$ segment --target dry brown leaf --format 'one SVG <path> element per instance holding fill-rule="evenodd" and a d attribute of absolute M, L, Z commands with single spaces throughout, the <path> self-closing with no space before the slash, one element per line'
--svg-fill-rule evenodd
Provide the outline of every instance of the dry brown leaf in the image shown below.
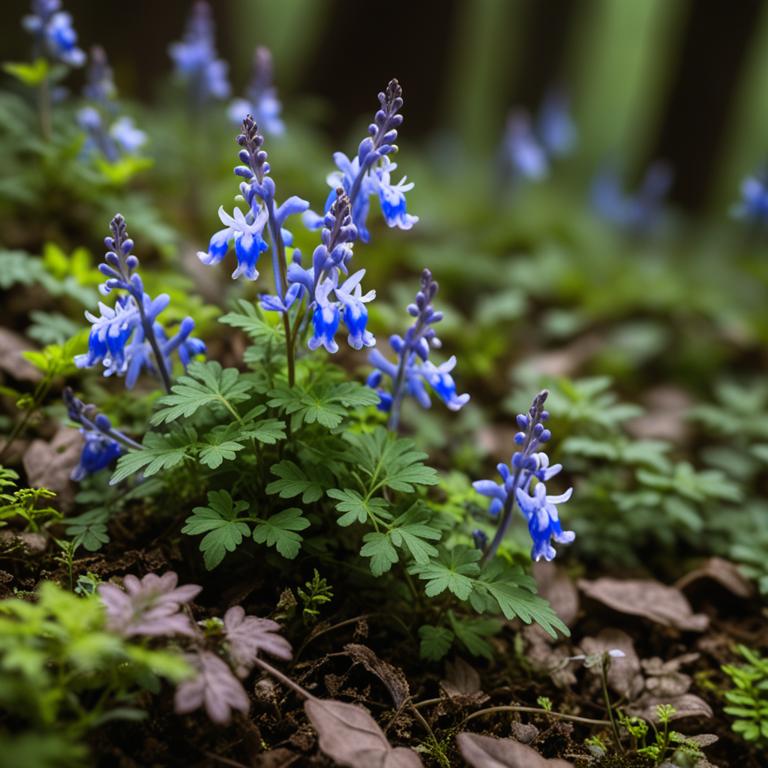
<path fill-rule="evenodd" d="M 654 580 L 620 580 L 609 578 L 602 578 L 594 581 L 580 580 L 579 587 L 589 597 L 621 613 L 639 616 L 662 625 L 688 631 L 704 631 L 709 623 L 708 616 L 701 614 L 694 614 L 689 603 L 680 590 L 662 584 Z"/>
<path fill-rule="evenodd" d="M 706 702 L 694 694 L 686 693 L 678 696 L 668 697 L 656 696 L 648 691 L 630 706 L 626 709 L 630 715 L 637 716 L 655 723 L 659 723 L 656 711 L 658 705 L 671 705 L 676 709 L 670 720 L 677 720 L 689 717 L 696 717 L 713 718 L 713 711 Z"/>
<path fill-rule="evenodd" d="M 489 698 L 481 689 L 480 676 L 476 669 L 458 656 L 453 662 L 446 662 L 446 679 L 440 681 L 441 688 L 448 697 L 480 704 Z"/>
<path fill-rule="evenodd" d="M 402 670 L 381 659 L 369 648 L 365 645 L 351 643 L 344 646 L 344 652 L 356 663 L 360 663 L 372 674 L 379 678 L 389 692 L 396 707 L 400 707 L 410 695 L 408 681 Z"/>
<path fill-rule="evenodd" d="M 360 706 L 333 700 L 309 699 L 304 704 L 307 715 L 318 734 L 319 746 L 322 752 L 340 765 L 352 768 L 423 768 L 423 764 L 417 753 L 410 749 L 401 747 L 395 749 L 390 745 L 381 729 L 368 712 Z"/>
<path fill-rule="evenodd" d="M 602 630 L 597 636 L 585 638 L 580 645 L 585 655 L 601 654 L 614 649 L 621 650 L 624 654 L 624 658 L 612 658 L 607 673 L 608 684 L 615 692 L 632 700 L 643 691 L 644 684 L 639 657 L 636 652 L 631 637 L 620 629 L 607 628 Z M 601 674 L 599 665 L 590 668 L 590 672 L 597 675 Z"/>
<path fill-rule="evenodd" d="M 533 564 L 532 572 L 537 582 L 539 594 L 549 601 L 556 613 L 566 625 L 570 627 L 577 617 L 579 606 L 578 590 L 572 580 L 563 569 L 558 567 L 554 562 L 547 562 L 541 561 Z"/>
<path fill-rule="evenodd" d="M 500 739 L 467 732 L 457 735 L 457 742 L 462 756 L 472 768 L 574 768 L 572 763 L 559 759 L 547 759 L 543 757 L 534 749 L 513 739 Z"/>
<path fill-rule="evenodd" d="M 727 560 L 717 557 L 711 557 L 701 567 L 687 574 L 676 583 L 677 588 L 684 589 L 688 586 L 701 580 L 713 580 L 730 592 L 739 597 L 747 599 L 754 595 L 754 585 L 742 575 L 737 565 Z"/>
<path fill-rule="evenodd" d="M 23 465 L 30 487 L 47 488 L 58 494 L 54 505 L 59 509 L 66 510 L 72 506 L 74 494 L 70 474 L 78 462 L 82 447 L 82 438 L 77 430 L 62 426 L 50 442 L 42 440 L 33 440 L 23 457 Z"/>
<path fill-rule="evenodd" d="M 41 380 L 42 374 L 22 356 L 23 352 L 34 348 L 32 344 L 23 337 L 5 328 L 0 328 L 0 369 L 8 373 L 15 379 L 21 381 L 37 382 Z"/>

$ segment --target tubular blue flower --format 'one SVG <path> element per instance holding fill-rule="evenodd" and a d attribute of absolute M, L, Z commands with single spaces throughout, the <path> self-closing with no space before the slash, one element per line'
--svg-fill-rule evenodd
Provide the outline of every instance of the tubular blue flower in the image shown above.
<path fill-rule="evenodd" d="M 340 188 L 349 196 L 352 219 L 360 239 L 366 243 L 371 238 L 366 223 L 372 196 L 378 196 L 386 223 L 391 227 L 409 229 L 418 221 L 418 217 L 405 214 L 405 192 L 413 188 L 413 183 L 405 184 L 405 178 L 395 185 L 391 184 L 389 174 L 396 166 L 387 156 L 397 151 L 396 141 L 398 129 L 404 119 L 400 113 L 403 105 L 402 89 L 396 79 L 389 82 L 386 90 L 378 95 L 380 106 L 374 117 L 374 122 L 369 125 L 369 135 L 359 145 L 357 155 L 351 159 L 341 152 L 336 152 L 333 157 L 338 170 L 328 175 L 328 182 L 332 189 L 324 207 L 327 213 L 336 196 L 333 190 Z M 308 228 L 320 228 L 323 224 L 323 218 L 308 210 L 303 220 Z"/>
<path fill-rule="evenodd" d="M 214 27 L 210 5 L 202 0 L 197 0 L 189 18 L 183 41 L 170 45 L 169 52 L 174 62 L 177 73 L 181 79 L 189 83 L 192 104 L 198 110 L 212 99 L 225 99 L 229 97 L 230 87 L 227 77 L 228 65 L 217 57 L 214 38 Z"/>
<path fill-rule="evenodd" d="M 570 153 L 576 142 L 577 134 L 575 125 L 569 111 L 568 99 L 562 91 L 552 91 L 546 97 L 540 109 L 537 119 L 537 126 L 541 144 L 545 151 L 554 157 L 561 157 Z"/>
<path fill-rule="evenodd" d="M 732 214 L 737 218 L 753 222 L 757 224 L 768 224 L 768 188 L 765 175 L 747 177 L 741 184 L 741 201 L 733 209 Z"/>
<path fill-rule="evenodd" d="M 58 62 L 73 67 L 80 67 L 85 63 L 86 55 L 77 45 L 77 35 L 72 25 L 72 18 L 70 14 L 59 10 L 61 6 L 60 0 L 32 0 L 31 7 L 32 13 L 24 17 L 22 21 L 23 27 L 34 36 L 34 56 L 42 56 L 53 62 Z"/>
<path fill-rule="evenodd" d="M 419 221 L 418 217 L 407 214 L 405 192 L 413 188 L 414 183 L 406 183 L 407 177 L 403 177 L 397 184 L 392 184 L 390 180 L 390 174 L 397 167 L 396 163 L 389 162 L 389 158 L 384 158 L 381 166 L 374 169 L 373 174 L 377 184 L 382 212 L 387 226 L 396 227 L 402 230 L 409 230 Z"/>
<path fill-rule="evenodd" d="M 146 142 L 146 134 L 137 128 L 130 117 L 124 116 L 113 119 L 119 108 L 115 99 L 116 93 L 111 71 L 104 50 L 97 46 L 92 49 L 87 75 L 87 82 L 83 90 L 83 95 L 90 103 L 79 111 L 77 115 L 78 123 L 88 137 L 85 147 L 86 154 L 97 149 L 110 164 L 116 162 L 122 154 L 131 155 L 137 153 Z"/>
<path fill-rule="evenodd" d="M 176 351 L 185 368 L 191 357 L 204 351 L 204 343 L 190 336 L 195 323 L 190 317 L 183 320 L 175 336 L 169 341 L 158 318 L 171 301 L 165 293 L 153 299 L 145 292 L 138 271 L 139 259 L 131 252 L 134 244 L 128 235 L 124 218 L 117 213 L 110 224 L 111 236 L 104 239 L 108 250 L 99 269 L 106 279 L 99 289 L 105 295 L 115 290 L 126 292 L 116 300 L 114 308 L 100 302 L 98 316 L 86 311 L 86 318 L 92 323 L 87 353 L 75 357 L 77 367 L 92 367 L 101 363 L 104 367 L 104 375 L 125 376 L 126 387 L 132 388 L 142 370 L 149 370 L 160 377 L 166 390 L 170 391 L 171 354 Z"/>
<path fill-rule="evenodd" d="M 322 346 L 331 354 L 338 352 L 338 345 L 334 337 L 340 323 L 341 315 L 338 304 L 330 300 L 330 293 L 336 290 L 336 281 L 332 278 L 326 278 L 317 287 L 315 293 L 315 307 L 312 318 L 314 332 L 308 343 L 309 348 L 314 350 Z"/>
<path fill-rule="evenodd" d="M 547 496 L 545 483 L 558 474 L 563 467 L 559 464 L 550 466 L 547 454 L 536 449 L 551 439 L 551 433 L 544 425 L 550 415 L 543 407 L 549 393 L 545 389 L 535 397 L 527 414 L 519 414 L 516 421 L 520 430 L 515 436 L 515 442 L 521 449 L 513 454 L 509 465 L 501 463 L 496 467 L 503 481 L 499 483 L 488 480 L 474 481 L 473 486 L 478 493 L 491 499 L 489 514 L 499 519 L 495 536 L 485 553 L 486 561 L 494 556 L 510 524 L 515 501 L 528 523 L 529 532 L 533 542 L 531 557 L 537 561 L 541 559 L 551 560 L 557 555 L 551 544 L 551 538 L 560 543 L 571 543 L 576 537 L 572 531 L 562 531 L 556 505 L 566 502 L 571 496 L 572 488 L 558 496 Z M 531 484 L 536 482 L 531 494 Z"/>
<path fill-rule="evenodd" d="M 232 274 L 233 279 L 243 276 L 249 280 L 256 280 L 259 274 L 256 267 L 260 254 L 269 248 L 262 236 L 268 217 L 266 209 L 260 206 L 255 213 L 251 211 L 246 215 L 238 208 L 234 209 L 233 216 L 229 216 L 221 206 L 219 210 L 219 219 L 226 226 L 211 237 L 208 252 L 199 252 L 198 256 L 205 265 L 217 264 L 223 259 L 230 247 L 230 243 L 234 242 L 238 265 Z"/>
<path fill-rule="evenodd" d="M 375 349 L 369 356 L 369 361 L 376 369 L 368 378 L 368 385 L 377 389 L 380 399 L 379 409 L 390 412 L 389 430 L 397 431 L 401 404 L 405 396 L 411 396 L 425 408 L 432 406 L 426 385 L 452 410 L 457 411 L 469 401 L 469 394 L 457 395 L 455 382 L 450 374 L 456 363 L 455 357 L 436 367 L 429 359 L 430 350 L 442 346 L 432 325 L 442 321 L 442 313 L 435 311 L 431 303 L 438 290 L 438 285 L 429 270 L 424 269 L 421 279 L 421 287 L 413 304 L 409 305 L 408 312 L 414 319 L 414 323 L 408 330 L 404 338 L 397 335 L 390 337 L 390 346 L 397 356 L 397 363 L 392 363 Z M 390 393 L 380 387 L 384 376 L 390 377 L 392 383 Z"/>
<path fill-rule="evenodd" d="M 250 114 L 265 133 L 275 136 L 283 135 L 285 128 L 280 116 L 282 109 L 273 81 L 272 55 L 268 48 L 259 46 L 254 53 L 253 70 L 253 76 L 245 98 L 233 100 L 228 111 L 231 120 L 239 125 Z"/>
<path fill-rule="evenodd" d="M 269 175 L 270 169 L 266 152 L 262 148 L 264 140 L 252 116 L 248 115 L 243 121 L 241 132 L 236 139 L 241 148 L 238 154 L 241 164 L 235 167 L 234 173 L 243 180 L 240 185 L 240 191 L 250 209 L 245 214 L 236 208 L 231 218 L 220 208 L 219 215 L 226 228 L 214 234 L 210 242 L 208 252 L 197 254 L 205 264 L 217 264 L 227 251 L 229 242 L 234 239 L 240 267 L 233 273 L 233 278 L 243 275 L 249 279 L 255 279 L 259 275 L 254 268 L 259 254 L 268 247 L 261 236 L 267 227 L 272 248 L 273 272 L 276 291 L 273 297 L 262 297 L 263 305 L 280 310 L 287 306 L 284 283 L 287 272 L 285 261 L 285 246 L 292 241 L 292 234 L 283 226 L 290 216 L 303 213 L 308 207 L 308 203 L 297 196 L 291 196 L 278 206 L 275 197 L 275 183 Z M 291 304 L 296 297 L 295 293 L 290 299 Z"/>
<path fill-rule="evenodd" d="M 552 538 L 559 543 L 571 543 L 575 538 L 575 533 L 571 531 L 563 531 L 559 519 L 557 505 L 568 501 L 573 493 L 571 488 L 561 495 L 553 496 L 546 495 L 546 486 L 541 482 L 536 485 L 533 495 L 529 494 L 521 488 L 516 489 L 515 496 L 521 510 L 528 520 L 528 525 L 533 544 L 531 557 L 535 562 L 543 558 L 547 561 L 553 560 L 557 553 L 550 543 Z"/>
<path fill-rule="evenodd" d="M 508 118 L 506 131 L 503 143 L 503 154 L 505 163 L 514 179 L 523 179 L 537 181 L 544 179 L 549 171 L 549 162 L 545 151 L 534 134 L 528 114 L 521 111 L 513 111 Z"/>
<path fill-rule="evenodd" d="M 672 172 L 666 164 L 658 162 L 650 166 L 637 193 L 631 196 L 622 191 L 617 173 L 608 167 L 598 174 L 592 185 L 591 195 L 593 208 L 603 219 L 628 232 L 638 234 L 649 234 L 661 224 L 664 203 L 672 183 Z"/>
<path fill-rule="evenodd" d="M 365 269 L 357 271 L 340 286 L 335 289 L 336 298 L 344 306 L 343 315 L 344 323 L 349 331 L 348 342 L 351 347 L 357 350 L 375 345 L 375 339 L 372 333 L 366 330 L 368 314 L 365 304 L 373 300 L 376 295 L 376 291 L 369 291 L 363 296 L 362 292 L 361 281 L 365 273 Z"/>
<path fill-rule="evenodd" d="M 141 449 L 141 445 L 113 427 L 109 419 L 104 415 L 98 413 L 96 407 L 91 404 L 87 405 L 77 398 L 69 387 L 64 389 L 63 397 L 70 419 L 81 426 L 80 431 L 84 438 L 84 444 L 78 465 L 71 474 L 71 480 L 80 481 L 87 475 L 95 473 L 108 466 L 124 452 L 124 448 Z"/>

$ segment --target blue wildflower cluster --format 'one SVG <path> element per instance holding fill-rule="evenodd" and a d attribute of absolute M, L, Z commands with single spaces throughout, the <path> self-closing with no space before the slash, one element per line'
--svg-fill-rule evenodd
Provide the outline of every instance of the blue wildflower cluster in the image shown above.
<path fill-rule="evenodd" d="M 104 296 L 114 290 L 124 291 L 112 307 L 100 302 L 98 316 L 86 311 L 86 317 L 92 324 L 86 353 L 75 358 L 76 365 L 81 368 L 104 365 L 104 376 L 114 375 L 125 376 L 126 387 L 133 387 L 141 372 L 146 369 L 160 377 L 166 390 L 170 391 L 171 355 L 176 353 L 185 367 L 193 357 L 205 351 L 205 343 L 191 336 L 194 325 L 192 318 L 185 318 L 174 335 L 169 339 L 158 317 L 171 301 L 166 293 L 152 299 L 145 291 L 137 270 L 140 260 L 131 252 L 134 244 L 128 235 L 124 218 L 117 213 L 110 223 L 111 235 L 104 240 L 108 250 L 99 269 L 107 279 L 99 288 Z"/>
<path fill-rule="evenodd" d="M 282 106 L 277 96 L 273 81 L 272 53 L 266 47 L 258 46 L 254 54 L 252 78 L 244 98 L 235 99 L 230 105 L 228 113 L 234 123 L 239 124 L 249 115 L 253 117 L 256 123 L 264 133 L 274 136 L 278 136 L 284 133 L 285 127 L 281 117 Z"/>
<path fill-rule="evenodd" d="M 768 221 L 768 186 L 766 174 L 749 176 L 741 184 L 741 201 L 733 209 L 732 213 L 737 218 L 763 225 Z"/>
<path fill-rule="evenodd" d="M 390 345 L 397 357 L 396 362 L 391 362 L 376 349 L 371 352 L 369 359 L 375 369 L 367 379 L 368 385 L 377 389 L 380 399 L 380 409 L 390 413 L 389 429 L 397 430 L 402 402 L 407 395 L 414 397 L 425 409 L 432 405 L 427 386 L 453 411 L 457 411 L 467 403 L 471 397 L 467 394 L 458 395 L 451 372 L 457 362 L 453 356 L 443 364 L 437 366 L 429 360 L 430 350 L 441 347 L 441 343 L 433 326 L 443 319 L 442 313 L 434 310 L 432 302 L 439 288 L 429 269 L 424 269 L 421 279 L 421 285 L 414 302 L 408 306 L 408 312 L 415 320 L 404 336 L 394 335 L 389 339 Z M 388 391 L 380 387 L 385 375 L 391 379 L 391 389 Z"/>
<path fill-rule="evenodd" d="M 537 181 L 547 177 L 552 159 L 568 155 L 576 143 L 576 129 L 569 111 L 567 100 L 563 93 L 556 91 L 549 94 L 544 101 L 534 124 L 529 114 L 523 110 L 514 110 L 510 113 L 502 146 L 503 160 L 513 178 Z"/>
<path fill-rule="evenodd" d="M 657 227 L 662 217 L 664 204 L 672 184 L 673 177 L 670 169 L 664 162 L 656 162 L 649 167 L 637 192 L 633 195 L 627 194 L 622 190 L 618 175 L 614 169 L 606 168 L 597 175 L 592 186 L 591 196 L 594 209 L 603 219 L 628 232 L 639 234 L 648 234 Z"/>
<path fill-rule="evenodd" d="M 65 387 L 63 397 L 69 418 L 80 426 L 80 432 L 84 439 L 84 443 L 78 465 L 71 474 L 71 480 L 80 481 L 86 476 L 97 472 L 111 465 L 124 452 L 124 448 L 141 449 L 140 445 L 129 437 L 113 427 L 108 417 L 97 412 L 96 406 L 91 404 L 87 405 L 75 396 L 71 388 Z"/>
<path fill-rule="evenodd" d="M 538 449 L 551 439 L 551 432 L 544 425 L 550 415 L 543 409 L 548 393 L 545 389 L 535 397 L 527 414 L 517 414 L 517 424 L 520 430 L 515 436 L 515 441 L 521 448 L 513 455 L 509 465 L 500 462 L 497 468 L 502 479 L 501 484 L 487 479 L 472 483 L 477 492 L 492 499 L 489 509 L 490 514 L 500 518 L 494 539 L 486 551 L 486 558 L 490 559 L 495 554 L 510 524 L 515 501 L 526 520 L 533 543 L 531 556 L 536 562 L 543 558 L 550 562 L 557 554 L 550 540 L 562 543 L 571 543 L 575 538 L 574 532 L 562 530 L 556 505 L 567 502 L 573 492 L 570 487 L 565 493 L 555 496 L 547 495 L 546 483 L 563 469 L 561 464 L 550 465 L 548 454 Z"/>
<path fill-rule="evenodd" d="M 398 165 L 388 157 L 397 151 L 396 140 L 399 127 L 404 117 L 399 113 L 403 106 L 402 89 L 397 80 L 393 79 L 389 82 L 385 91 L 378 94 L 380 105 L 369 128 L 369 135 L 359 145 L 357 155 L 352 159 L 342 152 L 335 153 L 333 158 L 339 170 L 328 175 L 328 183 L 332 188 L 325 205 L 326 213 L 336 198 L 336 189 L 342 188 L 350 200 L 352 220 L 362 241 L 369 242 L 370 236 L 366 223 L 370 207 L 370 197 L 377 197 L 387 226 L 407 230 L 418 222 L 418 217 L 407 213 L 405 193 L 415 186 L 404 177 L 398 183 L 393 183 L 391 177 Z M 307 227 L 318 229 L 324 226 L 324 218 L 309 210 L 305 216 Z"/>
<path fill-rule="evenodd" d="M 212 99 L 227 99 L 230 94 L 227 62 L 217 57 L 215 45 L 213 20 L 209 4 L 203 0 L 199 0 L 194 5 L 183 40 L 170 46 L 169 52 L 180 78 L 189 84 L 192 104 L 196 108 L 200 108 Z"/>
<path fill-rule="evenodd" d="M 294 252 L 293 262 L 288 269 L 289 284 L 287 306 L 297 298 L 306 298 L 308 312 L 312 319 L 313 333 L 308 342 L 309 348 L 314 350 L 322 346 L 331 354 L 339 351 L 335 336 L 342 319 L 347 329 L 349 346 L 357 350 L 375 345 L 375 338 L 367 329 L 368 312 L 365 305 L 376 297 L 375 290 L 363 294 L 361 282 L 366 270 L 361 269 L 349 276 L 349 270 L 353 245 L 357 237 L 357 229 L 352 221 L 350 199 L 342 188 L 337 188 L 335 201 L 325 215 L 320 244 L 314 250 L 311 268 L 302 268 L 300 251 Z M 278 309 L 276 305 L 264 296 L 261 305 L 268 309 Z M 348 275 L 341 283 L 341 275 Z"/>
<path fill-rule="evenodd" d="M 276 185 L 269 175 L 270 169 L 267 153 L 262 148 L 264 140 L 253 117 L 249 115 L 243 120 L 242 130 L 238 137 L 240 165 L 235 167 L 235 174 L 241 178 L 240 191 L 248 207 L 245 213 L 236 206 L 231 217 L 221 206 L 218 214 L 225 227 L 210 238 L 208 252 L 198 252 L 199 259 L 206 265 L 219 264 L 233 244 L 237 260 L 237 267 L 232 274 L 233 279 L 243 276 L 249 280 L 256 280 L 259 275 L 257 265 L 260 254 L 269 248 L 264 238 L 264 229 L 268 229 L 272 246 L 274 275 L 276 290 L 275 305 L 280 306 L 285 305 L 286 297 L 284 289 L 286 279 L 285 246 L 293 243 L 293 234 L 282 226 L 289 216 L 302 213 L 308 209 L 309 203 L 294 195 L 278 206 L 275 197 Z"/>
<path fill-rule="evenodd" d="M 77 45 L 77 35 L 72 25 L 72 18 L 70 14 L 61 10 L 61 0 L 32 0 L 31 13 L 23 18 L 22 23 L 24 28 L 34 36 L 34 56 L 43 57 L 52 62 L 64 64 L 73 67 L 80 67 L 85 63 L 86 55 Z"/>
<path fill-rule="evenodd" d="M 102 47 L 92 47 L 87 76 L 87 81 L 82 93 L 89 103 L 78 112 L 78 123 L 88 136 L 86 151 L 98 150 L 110 162 L 116 162 L 121 154 L 132 155 L 137 153 L 146 142 L 146 134 L 134 126 L 132 118 L 125 116 L 117 116 L 118 106 L 115 100 L 116 90 L 106 54 Z"/>

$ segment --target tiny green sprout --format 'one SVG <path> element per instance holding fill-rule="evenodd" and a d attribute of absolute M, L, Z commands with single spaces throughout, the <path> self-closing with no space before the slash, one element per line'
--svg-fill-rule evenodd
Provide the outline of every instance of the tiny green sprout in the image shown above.
<path fill-rule="evenodd" d="M 584 744 L 595 757 L 600 757 L 606 755 L 608 748 L 604 741 L 598 736 L 591 736 L 584 740 Z"/>
<path fill-rule="evenodd" d="M 209 617 L 198 622 L 198 626 L 200 627 L 207 638 L 216 637 L 222 635 L 224 628 L 224 623 L 219 617 Z"/>
<path fill-rule="evenodd" d="M 6 520 L 19 517 L 26 521 L 25 530 L 37 533 L 45 523 L 62 517 L 61 513 L 53 507 L 41 504 L 45 501 L 54 498 L 56 493 L 46 488 L 19 488 L 11 493 L 0 493 L 0 527 L 6 526 Z M 14 473 L 5 470 L 3 476 L 3 488 L 11 487 Z"/>
<path fill-rule="evenodd" d="M 666 725 L 670 722 L 677 710 L 674 706 L 667 704 L 661 704 L 656 706 L 656 712 L 659 722 Z"/>
<path fill-rule="evenodd" d="M 540 707 L 548 712 L 552 712 L 553 704 L 550 698 L 545 696 L 539 696 L 537 699 L 537 703 Z"/>
<path fill-rule="evenodd" d="M 74 589 L 75 593 L 83 597 L 95 594 L 99 585 L 102 581 L 98 574 L 89 571 L 84 574 L 80 574 L 77 579 Z"/>
<path fill-rule="evenodd" d="M 329 603 L 333 597 L 333 588 L 328 584 L 326 579 L 320 576 L 318 571 L 314 568 L 313 578 L 305 583 L 305 588 L 298 587 L 297 591 L 302 604 L 302 614 L 305 624 L 310 624 L 316 622 L 320 614 L 320 606 Z"/>

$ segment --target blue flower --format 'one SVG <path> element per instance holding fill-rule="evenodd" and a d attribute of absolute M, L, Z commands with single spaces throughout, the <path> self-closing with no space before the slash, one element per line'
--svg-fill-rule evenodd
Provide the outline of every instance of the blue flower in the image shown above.
<path fill-rule="evenodd" d="M 404 193 L 412 188 L 413 184 L 405 184 L 405 178 L 395 185 L 391 184 L 389 174 L 397 165 L 390 162 L 388 156 L 398 150 L 395 144 L 399 127 L 403 119 L 400 111 L 403 105 L 402 90 L 397 80 L 390 80 L 386 90 L 378 95 L 380 107 L 369 127 L 369 135 L 359 145 L 357 155 L 351 159 L 342 152 L 334 153 L 333 158 L 338 170 L 328 175 L 327 182 L 333 188 L 326 201 L 325 212 L 329 210 L 336 197 L 335 189 L 340 188 L 349 196 L 352 217 L 359 239 L 367 243 L 370 238 L 367 223 L 371 197 L 378 196 L 386 223 L 391 227 L 410 229 L 419 219 L 406 213 Z M 323 227 L 323 218 L 308 210 L 304 217 L 305 225 L 311 229 Z"/>
<path fill-rule="evenodd" d="M 239 125 L 248 115 L 252 115 L 256 122 L 265 133 L 275 136 L 281 135 L 285 129 L 281 116 L 282 107 L 273 84 L 272 65 L 272 57 L 269 49 L 259 46 L 254 53 L 253 74 L 252 80 L 245 98 L 237 99 L 232 102 L 228 111 L 230 118 Z"/>
<path fill-rule="evenodd" d="M 203 352 L 205 347 L 201 341 L 190 337 L 195 321 L 186 317 L 170 342 L 158 318 L 171 301 L 165 293 L 153 299 L 144 291 L 143 284 L 137 271 L 139 259 L 131 252 L 134 244 L 128 235 L 124 218 L 117 213 L 110 224 L 111 235 L 104 240 L 108 250 L 99 269 L 106 279 L 99 289 L 104 295 L 116 290 L 125 292 L 117 298 L 114 308 L 99 302 L 99 316 L 86 311 L 85 316 L 92 324 L 86 353 L 75 357 L 75 364 L 82 368 L 103 364 L 105 376 L 115 375 L 124 376 L 127 388 L 133 387 L 142 370 L 149 370 L 160 377 L 166 390 L 170 392 L 171 382 L 170 375 L 172 367 L 171 354 L 176 352 L 185 367 L 192 357 Z"/>
<path fill-rule="evenodd" d="M 528 115 L 523 112 L 513 112 L 508 119 L 506 132 L 504 140 L 504 156 L 513 177 L 537 181 L 546 177 L 549 169 L 549 164 L 546 153 L 534 134 Z"/>
<path fill-rule="evenodd" d="M 662 221 L 664 203 L 672 183 L 672 173 L 666 164 L 658 162 L 651 165 L 646 173 L 638 191 L 633 196 L 622 191 L 617 173 L 608 167 L 598 174 L 593 183 L 591 194 L 593 207 L 602 218 L 620 228 L 632 233 L 641 234 L 648 234 L 658 227 Z"/>
<path fill-rule="evenodd" d="M 353 274 L 340 286 L 334 289 L 336 297 L 344 307 L 343 316 L 344 322 L 349 332 L 348 343 L 354 349 L 358 350 L 364 347 L 371 347 L 375 345 L 375 339 L 372 333 L 366 330 L 368 314 L 365 304 L 373 300 L 377 293 L 372 290 L 363 295 L 362 293 L 361 280 L 365 273 L 364 268 Z"/>
<path fill-rule="evenodd" d="M 531 558 L 537 561 L 542 558 L 552 560 L 556 553 L 550 542 L 552 538 L 559 543 L 571 543 L 576 535 L 571 531 L 562 531 L 556 505 L 566 502 L 571 496 L 572 488 L 559 496 L 547 496 L 545 483 L 562 471 L 560 463 L 550 466 L 548 454 L 536 449 L 551 439 L 551 433 L 544 425 L 549 415 L 543 406 L 549 393 L 545 389 L 535 397 L 527 414 L 517 414 L 517 424 L 520 430 L 515 436 L 515 442 L 521 449 L 514 453 L 509 465 L 501 463 L 496 466 L 502 480 L 500 484 L 487 479 L 477 481 L 472 484 L 477 492 L 491 499 L 488 512 L 491 516 L 499 519 L 497 531 L 486 553 L 487 559 L 495 554 L 510 524 L 513 508 L 516 501 L 527 522 L 533 543 Z M 532 495 L 529 488 L 535 482 Z"/>
<path fill-rule="evenodd" d="M 222 60 L 217 58 L 214 39 L 214 29 L 210 5 L 202 0 L 197 1 L 189 19 L 183 41 L 172 44 L 169 50 L 179 76 L 190 84 L 193 102 L 199 108 L 212 98 L 225 99 L 230 95 L 230 87 L 227 77 L 228 65 Z"/>
<path fill-rule="evenodd" d="M 72 18 L 70 14 L 59 10 L 61 6 L 60 0 L 32 0 L 31 6 L 32 14 L 24 17 L 22 21 L 23 27 L 35 36 L 36 55 L 42 55 L 55 62 L 60 62 L 73 67 L 82 66 L 85 62 L 85 54 L 77 45 L 77 35 L 72 25 Z"/>
<path fill-rule="evenodd" d="M 70 477 L 74 481 L 80 481 L 86 476 L 104 469 L 114 462 L 123 452 L 120 444 L 100 432 L 83 429 L 79 430 L 85 439 L 78 465 L 72 472 Z"/>
<path fill-rule="evenodd" d="M 574 541 L 576 534 L 572 531 L 563 531 L 560 522 L 556 505 L 567 502 L 573 493 L 570 487 L 565 493 L 554 496 L 546 495 L 546 486 L 540 481 L 536 486 L 532 496 L 521 488 L 516 489 L 516 499 L 523 514 L 527 517 L 529 530 L 533 543 L 531 556 L 534 561 L 538 561 L 543 558 L 547 561 L 554 560 L 556 553 L 550 542 L 553 538 L 556 542 L 566 544 Z"/>
<path fill-rule="evenodd" d="M 219 217 L 225 227 L 214 234 L 210 240 L 208 252 L 198 252 L 198 256 L 205 265 L 218 264 L 224 257 L 229 249 L 230 243 L 234 242 L 238 265 L 232 275 L 233 280 L 243 275 L 247 280 L 256 280 L 259 274 L 256 267 L 260 254 L 269 248 L 262 236 L 268 217 L 265 207 L 259 207 L 255 215 L 251 213 L 247 216 L 238 208 L 234 209 L 233 216 L 227 215 L 222 205 L 219 209 Z"/>
<path fill-rule="evenodd" d="M 110 129 L 110 134 L 120 148 L 125 154 L 132 155 L 137 153 L 144 145 L 147 139 L 147 134 L 136 127 L 132 118 L 127 116 L 122 116 L 113 123 Z"/>
<path fill-rule="evenodd" d="M 338 351 L 338 345 L 334 337 L 339 325 L 341 316 L 338 304 L 329 300 L 329 296 L 336 286 L 333 279 L 327 278 L 318 285 L 315 292 L 315 307 L 312 318 L 314 332 L 308 343 L 309 348 L 314 350 L 322 346 L 332 355 Z"/>
<path fill-rule="evenodd" d="M 378 190 L 382 212 L 388 227 L 396 227 L 402 230 L 409 230 L 420 219 L 416 216 L 407 214 L 405 193 L 414 187 L 414 183 L 406 183 L 406 177 L 396 184 L 390 183 L 390 174 L 398 165 L 385 158 L 383 164 L 374 170 L 374 177 Z"/>
<path fill-rule="evenodd" d="M 733 215 L 738 218 L 759 223 L 768 223 L 768 188 L 765 178 L 757 176 L 745 178 L 741 186 L 741 202 L 733 208 Z"/>
<path fill-rule="evenodd" d="M 369 360 L 376 370 L 368 377 L 367 384 L 376 389 L 380 399 L 379 409 L 390 412 L 389 427 L 393 432 L 397 429 L 401 403 L 406 396 L 412 396 L 424 409 L 432 406 L 427 386 L 452 410 L 457 411 L 469 401 L 469 394 L 457 395 L 455 382 L 450 374 L 456 363 L 455 356 L 437 367 L 428 359 L 431 349 L 442 346 L 432 326 L 442 320 L 442 313 L 435 311 L 431 303 L 439 287 L 429 270 L 424 269 L 421 279 L 421 286 L 414 303 L 408 306 L 408 312 L 415 319 L 404 338 L 397 335 L 390 337 L 390 346 L 397 356 L 397 363 L 392 363 L 377 350 L 370 353 Z M 385 375 L 392 381 L 392 390 L 388 392 L 381 387 Z"/>
<path fill-rule="evenodd" d="M 568 100 L 563 92 L 553 91 L 547 95 L 540 109 L 537 121 L 538 132 L 542 146 L 550 155 L 559 157 L 567 155 L 573 148 L 576 142 L 577 135 L 576 128 L 568 108 Z"/>

